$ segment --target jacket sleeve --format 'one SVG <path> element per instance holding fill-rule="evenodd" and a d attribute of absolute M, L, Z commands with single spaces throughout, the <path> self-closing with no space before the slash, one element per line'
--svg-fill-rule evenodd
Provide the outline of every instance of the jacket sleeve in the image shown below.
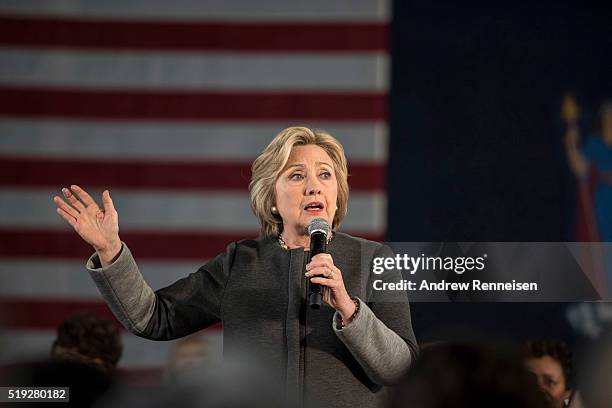
<path fill-rule="evenodd" d="M 360 299 L 360 310 L 353 320 L 343 328 L 339 328 L 336 323 L 339 319 L 338 311 L 334 316 L 333 330 L 360 364 L 370 379 L 375 383 L 381 385 L 394 385 L 408 369 L 417 356 L 418 347 L 411 323 L 409 303 L 405 292 L 399 292 L 388 295 L 371 296 L 372 301 L 367 303 Z M 403 278 L 399 271 L 385 271 L 382 277 L 385 282 L 397 282 Z M 392 251 L 387 247 L 381 247 L 374 256 L 393 257 Z"/>
<path fill-rule="evenodd" d="M 227 251 L 221 254 L 195 272 L 165 288 L 154 291 L 145 281 L 127 245 L 123 242 L 120 254 L 112 264 L 102 268 L 98 257 L 95 253 L 87 262 L 87 269 L 103 297 L 118 320 L 131 332 L 139 336 L 155 340 L 169 340 L 185 336 L 214 324 L 221 319 L 221 305 L 226 284 L 228 280 L 231 262 L 235 251 L 235 243 L 228 246 Z"/>

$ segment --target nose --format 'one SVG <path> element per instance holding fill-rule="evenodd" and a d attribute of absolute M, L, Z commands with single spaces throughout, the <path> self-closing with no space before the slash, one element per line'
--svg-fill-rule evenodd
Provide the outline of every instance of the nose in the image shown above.
<path fill-rule="evenodd" d="M 305 194 L 308 195 L 316 195 L 321 193 L 320 185 L 318 180 L 315 178 L 309 178 L 308 182 L 306 185 Z"/>
<path fill-rule="evenodd" d="M 306 195 L 316 195 L 321 193 L 320 189 L 316 188 L 312 187 L 314 188 L 308 188 L 306 191 Z"/>
<path fill-rule="evenodd" d="M 541 376 L 538 376 L 537 380 L 540 390 L 546 394 L 548 390 L 544 380 Z"/>

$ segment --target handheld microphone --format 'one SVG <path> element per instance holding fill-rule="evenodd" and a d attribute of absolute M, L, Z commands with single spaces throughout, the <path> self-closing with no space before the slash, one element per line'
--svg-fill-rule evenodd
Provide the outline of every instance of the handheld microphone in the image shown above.
<path fill-rule="evenodd" d="M 330 232 L 330 227 L 326 220 L 321 218 L 316 219 L 312 220 L 308 226 L 308 232 L 310 236 L 310 249 L 308 262 L 310 262 L 313 257 L 321 253 L 327 253 L 327 238 Z M 318 284 L 311 283 L 310 279 L 308 279 L 308 303 L 311 309 L 320 309 L 322 302 L 322 287 Z"/>

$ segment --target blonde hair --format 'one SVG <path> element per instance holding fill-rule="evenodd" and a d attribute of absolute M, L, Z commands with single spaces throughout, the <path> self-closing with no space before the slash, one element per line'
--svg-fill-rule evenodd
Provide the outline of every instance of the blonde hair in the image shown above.
<path fill-rule="evenodd" d="M 337 208 L 332 224 L 333 231 L 337 228 L 346 215 L 348 210 L 347 206 L 349 193 L 347 162 L 342 145 L 328 133 L 322 130 L 299 127 L 291 127 L 281 130 L 252 164 L 252 175 L 249 187 L 251 199 L 251 207 L 255 215 L 259 219 L 262 236 L 276 236 L 282 232 L 282 220 L 279 214 L 273 214 L 271 210 L 276 201 L 275 192 L 275 184 L 287 162 L 294 146 L 315 145 L 325 150 L 332 160 L 338 185 Z"/>

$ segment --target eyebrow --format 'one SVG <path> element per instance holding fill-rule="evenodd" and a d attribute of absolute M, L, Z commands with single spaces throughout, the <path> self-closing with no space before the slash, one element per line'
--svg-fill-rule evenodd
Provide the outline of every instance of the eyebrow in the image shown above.
<path fill-rule="evenodd" d="M 294 164 L 287 166 L 286 170 L 296 167 L 304 167 L 304 163 L 297 163 L 295 164 Z M 333 168 L 334 167 L 330 164 L 326 162 L 323 162 L 319 161 L 315 163 L 318 165 L 326 165 L 331 168 Z"/>

